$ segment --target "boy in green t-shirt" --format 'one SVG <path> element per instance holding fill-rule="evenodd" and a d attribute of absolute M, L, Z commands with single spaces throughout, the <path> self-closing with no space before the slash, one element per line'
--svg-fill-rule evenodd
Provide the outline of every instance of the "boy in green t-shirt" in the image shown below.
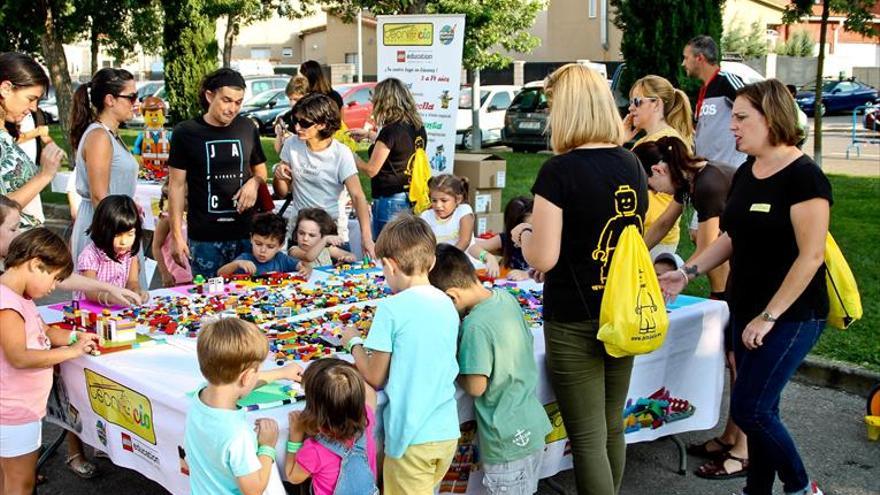
<path fill-rule="evenodd" d="M 483 483 L 489 493 L 530 494 L 536 492 L 540 474 L 546 435 L 551 431 L 551 424 L 535 392 L 538 373 L 533 350 L 533 336 L 525 321 L 521 308 L 515 298 L 504 289 L 488 290 L 480 284 L 472 264 L 462 251 L 450 244 L 439 244 L 436 249 L 436 261 L 429 275 L 430 283 L 448 295 L 463 318 L 458 351 L 459 385 L 470 395 L 474 397 L 479 441 L 484 473 Z"/>

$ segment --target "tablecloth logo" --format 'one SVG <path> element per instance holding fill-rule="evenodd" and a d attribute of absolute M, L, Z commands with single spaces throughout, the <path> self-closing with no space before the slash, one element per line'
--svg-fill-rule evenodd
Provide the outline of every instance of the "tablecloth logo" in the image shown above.
<path fill-rule="evenodd" d="M 545 438 L 545 443 L 548 444 L 562 440 L 567 439 L 567 433 L 564 426 L 561 413 L 559 410 L 558 403 L 554 402 L 549 404 L 544 405 L 545 411 L 551 424 L 552 428 Z"/>
<path fill-rule="evenodd" d="M 154 445 L 157 443 L 152 421 L 153 414 L 151 404 L 147 397 L 91 370 L 84 369 L 90 405 L 95 412 L 110 423 L 115 424 L 129 431 Z"/>
<path fill-rule="evenodd" d="M 160 464 L 158 453 L 154 450 L 146 445 L 138 439 L 133 437 L 125 432 L 121 432 L 122 446 L 124 450 L 130 452 L 155 465 L 158 467 Z"/>
<path fill-rule="evenodd" d="M 104 422 L 99 419 L 96 423 L 96 432 L 98 439 L 103 446 L 107 447 L 107 437 L 106 426 Z"/>

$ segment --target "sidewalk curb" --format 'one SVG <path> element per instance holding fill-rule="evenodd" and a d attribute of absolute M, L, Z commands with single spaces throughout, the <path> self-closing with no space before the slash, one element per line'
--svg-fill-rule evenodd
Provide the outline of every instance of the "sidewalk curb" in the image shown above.
<path fill-rule="evenodd" d="M 813 355 L 808 355 L 795 374 L 794 380 L 804 384 L 840 390 L 859 396 L 866 397 L 873 387 L 880 384 L 880 373 L 852 364 L 828 359 Z"/>

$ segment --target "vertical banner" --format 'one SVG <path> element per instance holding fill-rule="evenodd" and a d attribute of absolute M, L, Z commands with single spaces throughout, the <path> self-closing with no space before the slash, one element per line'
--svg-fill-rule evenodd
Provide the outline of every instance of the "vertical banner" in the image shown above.
<path fill-rule="evenodd" d="M 392 77 L 401 80 L 410 90 L 424 123 L 428 138 L 426 152 L 430 158 L 432 174 L 451 173 L 455 149 L 456 120 L 461 82 L 461 77 L 465 15 L 418 15 L 378 16 L 377 73 L 379 81 Z"/>

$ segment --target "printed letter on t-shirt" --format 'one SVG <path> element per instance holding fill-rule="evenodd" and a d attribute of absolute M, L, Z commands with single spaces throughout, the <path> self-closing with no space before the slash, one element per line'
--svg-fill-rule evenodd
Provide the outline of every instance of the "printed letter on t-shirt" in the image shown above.
<path fill-rule="evenodd" d="M 236 205 L 232 198 L 243 185 L 245 173 L 240 140 L 235 139 L 231 140 L 218 140 L 206 142 L 206 164 L 208 188 L 208 212 L 213 213 L 232 213 L 236 211 Z"/>

